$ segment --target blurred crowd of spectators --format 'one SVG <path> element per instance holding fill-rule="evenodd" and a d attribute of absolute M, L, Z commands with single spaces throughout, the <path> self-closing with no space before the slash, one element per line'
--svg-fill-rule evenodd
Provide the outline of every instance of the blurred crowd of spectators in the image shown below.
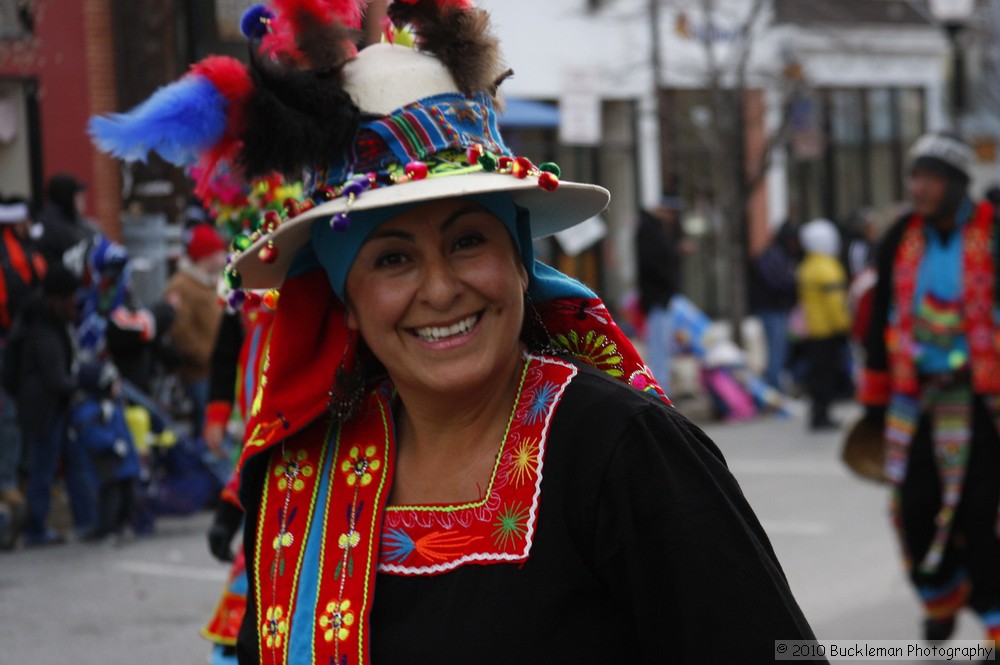
<path fill-rule="evenodd" d="M 0 363 L 3 380 L 0 395 L 0 549 L 63 543 L 69 538 L 99 542 L 152 531 L 153 514 L 149 504 L 151 468 L 164 457 L 153 452 L 180 439 L 198 438 L 204 424 L 212 351 L 225 312 L 216 285 L 226 259 L 226 244 L 213 226 L 192 216 L 185 231 L 185 249 L 159 301 L 148 304 L 138 302 L 131 287 L 129 254 L 125 247 L 102 235 L 85 216 L 85 186 L 71 175 L 55 175 L 47 183 L 45 207 L 36 212 L 24 199 L 0 198 Z M 53 496 L 67 497 L 73 530 L 54 528 L 50 515 Z"/>

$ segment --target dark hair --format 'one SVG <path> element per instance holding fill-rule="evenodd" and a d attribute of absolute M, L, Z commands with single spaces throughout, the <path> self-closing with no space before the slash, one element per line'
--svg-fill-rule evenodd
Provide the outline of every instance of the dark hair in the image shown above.
<path fill-rule="evenodd" d="M 49 201 L 58 208 L 66 218 L 75 220 L 78 216 L 75 205 L 75 197 L 78 192 L 85 190 L 86 186 L 81 183 L 71 174 L 60 173 L 52 176 L 48 182 L 46 193 Z"/>
<path fill-rule="evenodd" d="M 922 156 L 915 159 L 912 164 L 910 170 L 911 174 L 918 170 L 922 170 L 937 174 L 951 182 L 958 183 L 963 189 L 967 187 L 970 181 L 969 176 L 951 164 L 937 157 L 931 156 Z"/>

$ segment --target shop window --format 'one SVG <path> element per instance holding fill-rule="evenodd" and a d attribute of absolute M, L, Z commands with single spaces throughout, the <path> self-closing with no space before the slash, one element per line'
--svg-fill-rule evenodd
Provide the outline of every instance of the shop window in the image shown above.
<path fill-rule="evenodd" d="M 31 3 L 24 0 L 0 0 L 0 39 L 15 40 L 28 38 L 34 32 L 34 15 Z"/>
<path fill-rule="evenodd" d="M 905 155 L 908 148 L 925 129 L 924 96 L 921 89 L 855 89 L 819 89 L 815 94 L 817 101 L 810 123 L 819 128 L 819 150 L 805 152 L 795 150 L 794 132 L 788 172 L 791 216 L 801 221 L 824 216 L 841 223 L 861 207 L 870 207 L 888 213 L 904 198 Z"/>

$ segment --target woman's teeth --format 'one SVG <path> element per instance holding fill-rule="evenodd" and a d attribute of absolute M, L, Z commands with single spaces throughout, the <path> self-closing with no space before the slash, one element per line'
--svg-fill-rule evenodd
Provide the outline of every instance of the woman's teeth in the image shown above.
<path fill-rule="evenodd" d="M 467 334 L 475 326 L 480 316 L 477 314 L 469 317 L 450 326 L 442 327 L 429 326 L 414 329 L 415 335 L 423 341 L 432 342 L 459 335 Z"/>

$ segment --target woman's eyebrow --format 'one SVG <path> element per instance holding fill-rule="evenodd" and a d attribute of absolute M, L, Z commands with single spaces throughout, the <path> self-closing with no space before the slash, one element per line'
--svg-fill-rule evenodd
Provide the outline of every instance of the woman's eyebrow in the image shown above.
<path fill-rule="evenodd" d="M 447 231 L 458 219 L 467 214 L 481 212 L 485 212 L 483 208 L 477 205 L 471 203 L 458 209 L 446 218 L 441 224 L 440 228 L 441 232 Z"/>
<path fill-rule="evenodd" d="M 440 231 L 445 232 L 459 220 L 462 216 L 473 213 L 484 212 L 482 208 L 474 204 L 469 204 L 456 210 L 443 220 L 440 226 Z M 413 241 L 414 235 L 402 229 L 388 228 L 389 229 L 381 228 L 372 232 L 368 239 L 374 239 L 393 238 Z"/>
<path fill-rule="evenodd" d="M 371 233 L 368 240 L 388 238 L 395 238 L 412 241 L 414 238 L 413 234 L 399 229 L 377 229 Z"/>

